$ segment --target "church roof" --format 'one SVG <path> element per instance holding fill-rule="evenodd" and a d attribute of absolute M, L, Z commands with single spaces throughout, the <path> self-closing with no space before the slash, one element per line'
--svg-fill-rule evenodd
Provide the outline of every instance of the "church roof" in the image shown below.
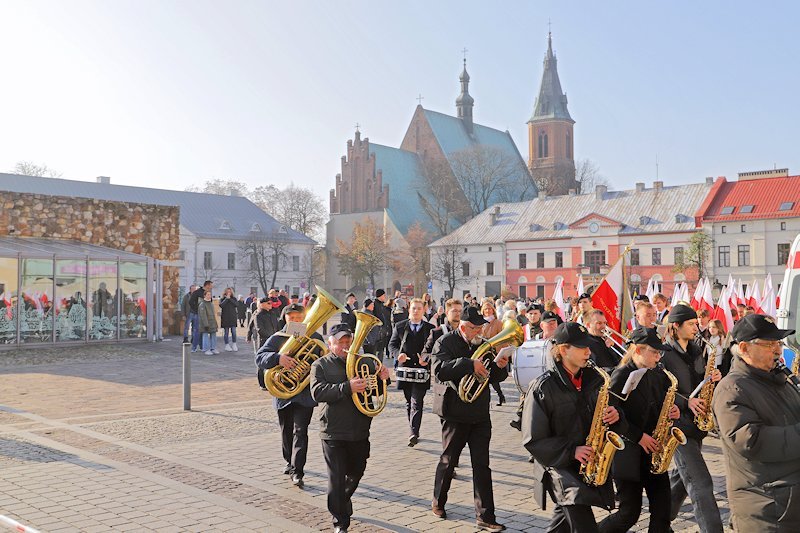
<path fill-rule="evenodd" d="M 529 122 L 541 120 L 550 120 L 555 119 L 566 120 L 574 122 L 571 117 L 567 108 L 567 95 L 563 92 L 557 70 L 557 60 L 552 49 L 552 39 L 548 33 L 548 48 L 545 56 L 543 73 L 539 93 L 535 103 L 533 115 Z"/>
<path fill-rule="evenodd" d="M 43 177 L 35 177 L 0 173 L 0 191 L 59 196 L 69 196 L 112 201 L 173 206 L 180 206 L 180 224 L 193 234 L 204 237 L 226 239 L 240 239 L 250 235 L 251 228 L 257 223 L 263 235 L 280 234 L 288 241 L 306 244 L 315 244 L 314 240 L 289 228 L 285 228 L 285 234 L 281 230 L 282 224 L 244 197 L 150 188 Z"/>

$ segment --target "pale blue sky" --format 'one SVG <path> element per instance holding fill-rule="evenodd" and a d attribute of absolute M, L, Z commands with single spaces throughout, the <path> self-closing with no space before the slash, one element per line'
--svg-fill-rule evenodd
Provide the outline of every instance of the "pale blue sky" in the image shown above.
<path fill-rule="evenodd" d="M 796 2 L 654 2 L 288 1 L 0 1 L 0 171 L 8 171 L 19 159 L 44 163 L 77 180 L 108 174 L 114 183 L 181 189 L 209 178 L 234 178 L 253 185 L 295 183 L 311 187 L 326 199 L 356 121 L 371 141 L 398 147 L 421 92 L 425 108 L 454 114 L 463 46 L 467 48 L 476 122 L 510 131 L 523 155 L 527 159 L 527 128 L 541 74 L 549 17 L 561 80 L 575 121 L 575 156 L 593 159 L 614 188 L 629 188 L 637 181 L 653 181 L 657 155 L 661 179 L 669 183 L 698 182 L 706 175 L 735 177 L 736 172 L 788 166 L 794 175 L 800 172 L 799 42 L 796 32 L 800 11 Z"/>

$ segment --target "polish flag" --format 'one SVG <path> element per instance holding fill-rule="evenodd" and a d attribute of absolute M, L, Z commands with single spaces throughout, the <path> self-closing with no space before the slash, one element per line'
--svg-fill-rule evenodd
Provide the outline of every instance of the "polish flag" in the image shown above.
<path fill-rule="evenodd" d="M 566 320 L 565 313 L 565 306 L 563 292 L 563 278 L 560 278 L 557 283 L 554 290 L 553 299 L 557 307 L 556 313 L 563 319 L 561 320 Z"/>
<path fill-rule="evenodd" d="M 734 322 L 730 304 L 730 295 L 729 293 L 730 287 L 725 287 L 721 292 L 718 305 L 712 314 L 713 318 L 721 321 L 725 327 L 726 333 L 731 331 L 734 325 Z"/>
<path fill-rule="evenodd" d="M 653 280 L 652 276 L 648 282 L 648 284 L 647 289 L 645 294 L 648 298 L 648 299 L 651 303 L 653 300 L 654 295 L 658 292 L 656 289 L 657 283 Z"/>
<path fill-rule="evenodd" d="M 726 295 L 728 296 L 729 300 L 729 305 L 731 308 L 735 307 L 737 301 L 736 296 L 737 287 L 736 283 L 731 274 L 729 274 L 729 279 L 728 279 Z"/>
<path fill-rule="evenodd" d="M 624 277 L 624 262 L 625 252 L 619 259 L 601 282 L 592 295 L 592 301 L 593 307 L 602 311 L 605 315 L 609 328 L 625 333 L 623 326 L 627 326 L 628 321 L 632 315 Z"/>
<path fill-rule="evenodd" d="M 738 305 L 742 304 L 746 305 L 746 292 L 743 286 L 741 277 L 738 281 L 738 287 L 736 293 L 736 297 L 737 299 L 736 304 Z"/>
<path fill-rule="evenodd" d="M 703 284 L 704 290 L 701 299 L 699 303 L 699 309 L 705 309 L 709 311 L 709 313 L 713 313 L 715 306 L 713 300 L 711 285 L 708 279 L 706 278 Z"/>
<path fill-rule="evenodd" d="M 750 305 L 749 301 L 750 301 L 752 293 L 752 284 L 746 288 L 742 294 L 741 299 L 741 303 L 746 306 Z"/>
<path fill-rule="evenodd" d="M 674 286 L 672 298 L 670 303 L 670 307 L 674 307 L 680 301 L 682 294 L 682 289 L 683 283 L 679 282 Z"/>
<path fill-rule="evenodd" d="M 760 306 L 764 314 L 768 316 L 775 317 L 777 310 L 776 300 L 772 281 L 771 274 L 768 273 L 765 282 L 764 295 L 760 303 Z"/>
<path fill-rule="evenodd" d="M 577 292 L 578 296 L 579 296 L 585 292 L 584 286 L 584 282 L 581 274 L 579 274 L 578 277 Z"/>
<path fill-rule="evenodd" d="M 761 293 L 758 284 L 757 280 L 754 280 L 752 292 L 750 294 L 747 305 L 752 306 L 757 314 L 763 314 L 763 311 L 761 307 Z"/>
<path fill-rule="evenodd" d="M 689 287 L 688 283 L 683 283 L 681 288 L 681 292 L 680 301 L 686 302 L 690 302 Z"/>
<path fill-rule="evenodd" d="M 703 298 L 705 281 L 703 278 L 699 278 L 694 294 L 690 300 L 690 304 L 693 309 L 698 310 L 700 307 L 701 302 Z"/>

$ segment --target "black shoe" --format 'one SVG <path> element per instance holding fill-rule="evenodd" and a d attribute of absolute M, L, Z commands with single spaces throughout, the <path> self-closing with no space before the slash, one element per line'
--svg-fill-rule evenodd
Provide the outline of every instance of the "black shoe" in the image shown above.
<path fill-rule="evenodd" d="M 262 391 L 268 391 L 267 387 L 263 386 L 261 387 L 260 387 Z"/>
<path fill-rule="evenodd" d="M 188 337 L 184 337 L 183 340 L 184 345 L 185 344 L 190 342 L 189 341 Z"/>
<path fill-rule="evenodd" d="M 336 526 L 334 528 L 334 533 L 347 533 L 348 529 L 346 527 Z"/>
<path fill-rule="evenodd" d="M 296 474 L 292 474 L 291 479 L 293 485 L 298 487 L 299 488 L 303 488 L 304 484 L 303 477 L 304 476 Z"/>
<path fill-rule="evenodd" d="M 529 455 L 528 460 L 529 463 L 534 463 L 535 461 L 535 459 L 533 455 Z"/>
<path fill-rule="evenodd" d="M 283 474 L 287 475 L 291 475 L 293 473 L 293 469 L 292 465 L 287 463 L 284 469 L 283 470 Z"/>
<path fill-rule="evenodd" d="M 495 522 L 487 522 L 480 519 L 476 519 L 476 525 L 482 529 L 489 531 L 502 531 L 506 529 L 505 526 Z"/>
<path fill-rule="evenodd" d="M 410 447 L 414 447 L 418 442 L 418 437 L 415 435 L 411 435 L 408 440 L 408 446 Z"/>
<path fill-rule="evenodd" d="M 439 518 L 443 519 L 447 519 L 447 514 L 444 508 L 440 507 L 436 504 L 432 502 L 432 506 L 431 506 L 433 514 Z"/>
<path fill-rule="evenodd" d="M 514 419 L 509 422 L 510 426 L 515 429 L 519 431 L 521 431 L 521 420 L 519 419 Z"/>
<path fill-rule="evenodd" d="M 500 394 L 499 394 L 497 406 L 502 406 L 505 402 L 505 397 L 502 393 Z"/>

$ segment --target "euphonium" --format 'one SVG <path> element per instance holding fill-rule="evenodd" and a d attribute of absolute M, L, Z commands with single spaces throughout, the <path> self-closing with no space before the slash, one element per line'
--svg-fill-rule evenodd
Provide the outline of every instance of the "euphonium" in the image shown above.
<path fill-rule="evenodd" d="M 590 358 L 587 362 L 587 368 L 592 368 L 600 375 L 604 383 L 599 390 L 591 427 L 585 445 L 591 447 L 594 453 L 591 459 L 580 467 L 580 472 L 585 483 L 594 486 L 600 486 L 606 483 L 615 452 L 625 448 L 625 443 L 618 434 L 608 429 L 608 425 L 603 423 L 602 419 L 608 406 L 609 397 L 610 379 L 608 373 L 598 366 Z"/>
<path fill-rule="evenodd" d="M 711 405 L 712 401 L 715 384 L 711 379 L 711 373 L 715 370 L 716 348 L 700 335 L 698 335 L 706 347 L 707 359 L 707 363 L 705 371 L 705 379 L 707 379 L 697 397 L 705 401 L 705 406 L 701 414 L 695 416 L 694 420 L 697 427 L 702 431 L 711 431 L 714 427 L 714 423 Z"/>
<path fill-rule="evenodd" d="M 318 358 L 324 355 L 328 352 L 327 346 L 320 340 L 311 338 L 311 334 L 337 312 L 344 312 L 343 308 L 339 302 L 325 291 L 318 286 L 316 286 L 318 297 L 306 314 L 303 322 L 306 326 L 306 336 L 294 335 L 289 337 L 280 348 L 279 353 L 294 358 L 297 364 L 291 369 L 287 369 L 280 365 L 273 367 L 266 373 L 264 381 L 269 392 L 277 398 L 286 399 L 293 397 L 299 393 L 309 384 L 311 364 Z"/>
<path fill-rule="evenodd" d="M 654 474 L 661 474 L 667 471 L 677 446 L 686 444 L 687 439 L 683 432 L 678 428 L 672 427 L 673 422 L 669 417 L 669 413 L 674 403 L 678 382 L 674 375 L 664 368 L 663 364 L 659 362 L 656 367 L 663 371 L 671 383 L 666 393 L 660 414 L 652 438 L 658 442 L 660 449 L 651 455 L 651 462 L 650 471 Z"/>
<path fill-rule="evenodd" d="M 346 374 L 348 379 L 361 378 L 366 381 L 366 388 L 364 392 L 351 394 L 354 404 L 359 411 L 367 416 L 373 417 L 379 414 L 385 407 L 388 399 L 387 382 L 379 378 L 379 374 L 383 366 L 381 360 L 370 354 L 358 354 L 371 329 L 382 324 L 379 319 L 370 313 L 355 311 L 357 322 L 351 345 L 347 353 L 346 364 Z"/>
<path fill-rule="evenodd" d="M 487 368 L 499 350 L 508 345 L 520 346 L 524 341 L 524 331 L 515 319 L 508 319 L 503 322 L 503 329 L 495 336 L 487 340 L 476 349 L 471 358 L 475 360 L 480 359 Z M 474 374 L 469 374 L 461 379 L 459 383 L 458 395 L 463 402 L 472 403 L 479 397 L 489 382 L 489 378 L 480 378 Z"/>

